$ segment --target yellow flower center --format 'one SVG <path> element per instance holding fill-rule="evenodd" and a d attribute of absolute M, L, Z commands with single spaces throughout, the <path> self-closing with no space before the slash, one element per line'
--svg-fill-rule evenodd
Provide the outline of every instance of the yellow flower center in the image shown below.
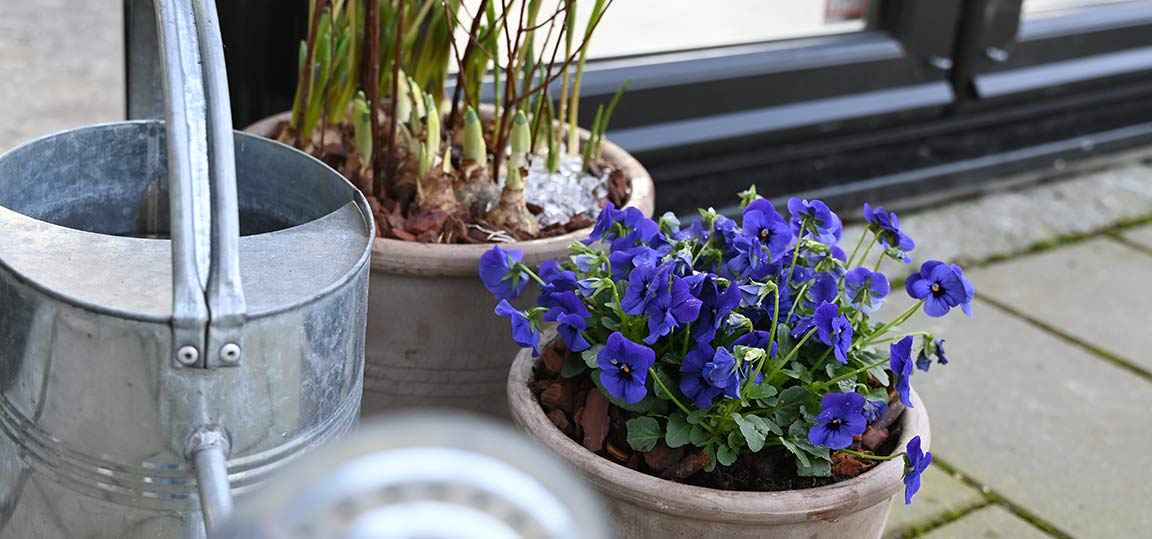
<path fill-rule="evenodd" d="M 931 288 L 932 292 L 936 293 L 940 291 L 941 287 L 938 283 L 934 283 Z"/>

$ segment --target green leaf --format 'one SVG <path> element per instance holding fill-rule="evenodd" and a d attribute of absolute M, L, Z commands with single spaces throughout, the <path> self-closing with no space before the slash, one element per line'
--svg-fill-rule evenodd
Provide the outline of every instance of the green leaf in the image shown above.
<path fill-rule="evenodd" d="M 707 415 L 709 411 L 708 409 L 696 409 L 689 414 L 686 418 L 687 422 L 692 425 L 696 425 L 700 423 Z"/>
<path fill-rule="evenodd" d="M 630 446 L 635 450 L 641 452 L 651 451 L 660 440 L 664 437 L 664 433 L 660 429 L 659 424 L 654 418 L 648 417 L 639 417 L 627 421 L 627 440 Z"/>
<path fill-rule="evenodd" d="M 790 424 L 800 415 L 800 407 L 809 400 L 810 396 L 807 390 L 800 386 L 792 386 L 782 391 L 779 397 L 774 418 L 777 424 L 781 425 Z"/>
<path fill-rule="evenodd" d="M 588 366 L 582 358 L 576 354 L 570 354 L 565 359 L 561 372 L 561 376 L 567 379 L 573 378 L 588 370 Z"/>
<path fill-rule="evenodd" d="M 719 464 L 726 466 L 732 465 L 737 459 L 738 454 L 737 451 L 726 445 L 721 445 L 716 452 L 716 456 Z"/>
<path fill-rule="evenodd" d="M 623 400 L 612 397 L 604 388 L 600 379 L 600 372 L 595 372 L 591 377 L 597 387 L 605 397 L 613 404 L 625 410 L 640 413 L 647 413 L 652 411 L 658 407 L 660 403 L 664 402 L 656 398 L 651 392 L 643 399 L 637 403 L 629 403 Z"/>
<path fill-rule="evenodd" d="M 715 447 L 713 445 L 709 445 L 704 449 L 710 458 L 708 463 L 705 467 L 704 472 L 711 472 L 715 470 L 717 463 L 717 456 Z"/>
<path fill-rule="evenodd" d="M 712 435 L 700 425 L 693 425 L 689 433 L 691 443 L 696 446 L 701 447 L 705 446 L 712 438 Z"/>
<path fill-rule="evenodd" d="M 668 387 L 670 392 L 676 386 L 672 379 L 661 369 L 657 367 L 654 371 L 656 375 L 663 383 L 663 387 L 660 384 L 653 383 L 652 386 L 657 397 L 661 399 L 670 400 L 673 397 L 663 390 L 664 387 Z"/>
<path fill-rule="evenodd" d="M 797 475 L 801 477 L 831 477 L 831 464 L 829 461 L 817 460 L 807 465 L 805 465 L 798 461 L 797 464 Z"/>
<path fill-rule="evenodd" d="M 780 323 L 777 327 L 776 341 L 778 348 L 777 353 L 777 357 L 786 357 L 792 350 L 795 346 L 795 342 L 791 335 L 791 328 L 786 324 Z M 785 313 L 781 313 L 782 317 Z"/>
<path fill-rule="evenodd" d="M 779 439 L 783 446 L 796 456 L 798 461 L 798 465 L 801 464 L 806 467 L 811 466 L 811 462 L 806 452 L 799 448 L 795 443 L 788 439 L 781 436 Z"/>
<path fill-rule="evenodd" d="M 693 426 L 689 424 L 682 414 L 674 413 L 668 417 L 667 430 L 665 439 L 669 448 L 677 448 L 686 445 L 692 441 L 691 433 Z"/>
<path fill-rule="evenodd" d="M 778 390 L 775 386 L 763 383 L 757 383 L 750 386 L 744 394 L 745 399 L 752 400 L 769 398 L 778 394 Z"/>
<path fill-rule="evenodd" d="M 876 379 L 879 384 L 886 387 L 890 382 L 886 366 L 880 365 L 868 370 L 867 373 Z"/>
<path fill-rule="evenodd" d="M 878 387 L 868 392 L 865 396 L 867 400 L 877 402 L 888 402 L 888 389 L 885 387 Z"/>
<path fill-rule="evenodd" d="M 597 357 L 599 353 L 605 346 L 601 344 L 593 344 L 591 347 L 581 352 L 581 356 L 588 368 L 592 368 L 593 369 L 598 368 Z"/>
<path fill-rule="evenodd" d="M 602 326 L 607 329 L 614 331 L 621 331 L 621 326 L 619 322 L 613 318 L 606 316 L 600 318 L 600 321 Z"/>
<path fill-rule="evenodd" d="M 744 416 L 738 413 L 732 413 L 731 416 L 736 423 L 740 432 L 743 437 L 748 448 L 753 452 L 758 452 L 764 447 L 767 434 L 769 430 L 768 426 L 762 418 L 751 414 Z"/>

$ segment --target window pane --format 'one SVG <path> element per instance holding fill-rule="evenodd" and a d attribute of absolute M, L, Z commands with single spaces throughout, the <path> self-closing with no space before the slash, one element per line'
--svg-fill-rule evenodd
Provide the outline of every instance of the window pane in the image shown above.
<path fill-rule="evenodd" d="M 1148 4 L 1150 10 L 1152 7 L 1152 0 L 1025 0 L 1023 9 L 1025 16 L 1034 15 L 1061 14 L 1059 12 L 1066 12 L 1070 10 L 1107 4 L 1128 3 L 1141 3 Z"/>
<path fill-rule="evenodd" d="M 864 29 L 869 0 L 676 0 L 615 0 L 598 27 L 589 52 L 590 57 L 601 57 L 682 50 L 687 49 L 859 31 Z M 592 1 L 580 1 L 581 22 L 587 19 Z"/>

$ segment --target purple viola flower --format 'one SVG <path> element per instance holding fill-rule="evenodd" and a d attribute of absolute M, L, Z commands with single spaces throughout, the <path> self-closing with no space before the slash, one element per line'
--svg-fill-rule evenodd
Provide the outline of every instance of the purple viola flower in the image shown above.
<path fill-rule="evenodd" d="M 905 497 L 906 505 L 911 503 L 912 498 L 919 491 L 921 484 L 921 475 L 928 467 L 932 461 L 932 453 L 922 451 L 921 446 L 921 440 L 920 436 L 915 436 L 907 443 L 906 452 L 908 463 L 903 481 L 906 486 Z"/>
<path fill-rule="evenodd" d="M 591 348 L 583 333 L 587 328 L 587 320 L 590 314 L 580 298 L 572 291 L 555 292 L 550 295 L 550 302 L 553 306 L 544 314 L 544 321 L 558 322 L 558 332 L 571 351 L 578 352 Z"/>
<path fill-rule="evenodd" d="M 912 298 L 925 300 L 924 309 L 925 313 L 932 317 L 941 317 L 948 313 L 951 308 L 958 306 L 970 317 L 972 316 L 971 303 L 974 297 L 974 289 L 970 281 L 964 277 L 962 269 L 956 265 L 949 265 L 939 261 L 929 260 L 922 265 L 919 273 L 909 276 L 905 284 L 906 290 Z"/>
<path fill-rule="evenodd" d="M 864 410 L 864 414 L 867 421 L 870 424 L 882 418 L 887 412 L 889 407 L 887 401 L 868 401 L 865 406 Z"/>
<path fill-rule="evenodd" d="M 611 241 L 615 236 L 613 232 L 614 225 L 623 215 L 623 211 L 617 210 L 612 202 L 608 202 L 596 219 L 593 229 L 588 239 L 584 241 L 585 245 L 597 241 Z"/>
<path fill-rule="evenodd" d="M 611 251 L 617 251 L 631 248 L 639 243 L 644 244 L 654 244 L 654 240 L 660 235 L 659 226 L 656 222 L 644 216 L 638 208 L 630 207 L 624 209 L 620 219 L 627 233 L 623 236 L 611 241 Z"/>
<path fill-rule="evenodd" d="M 633 404 L 640 402 L 647 394 L 646 382 L 649 370 L 655 362 L 655 352 L 646 346 L 631 341 L 618 332 L 614 332 L 609 337 L 597 357 L 597 364 L 602 370 L 600 376 L 601 384 L 611 397 Z"/>
<path fill-rule="evenodd" d="M 632 248 L 613 252 L 609 257 L 610 266 L 611 266 L 614 279 L 620 280 L 627 279 L 633 268 L 641 266 L 656 266 L 659 262 L 660 257 L 655 250 L 647 246 L 642 245 Z"/>
<path fill-rule="evenodd" d="M 787 222 L 766 199 L 758 199 L 745 208 L 742 219 L 743 223 L 742 227 L 744 235 L 754 239 L 767 248 L 769 252 L 769 258 L 774 259 L 781 258 L 792 239 L 792 231 Z"/>
<path fill-rule="evenodd" d="M 585 253 L 573 256 L 572 259 L 578 270 L 583 273 L 588 273 L 592 272 L 600 259 L 599 257 L 594 255 Z"/>
<path fill-rule="evenodd" d="M 505 250 L 497 245 L 480 256 L 479 273 L 484 286 L 498 299 L 504 300 L 517 298 L 527 283 L 530 277 L 519 267 L 522 260 L 522 252 L 517 250 Z"/>
<path fill-rule="evenodd" d="M 723 388 L 713 386 L 705 376 L 704 372 L 706 365 L 710 363 L 716 351 L 706 343 L 701 343 L 686 355 L 682 364 L 682 376 L 679 386 L 681 392 L 692 401 L 696 408 L 705 409 L 710 407 L 718 396 L 723 395 Z"/>
<path fill-rule="evenodd" d="M 902 403 L 909 408 L 913 408 L 910 398 L 910 380 L 913 370 L 913 363 L 911 357 L 911 352 L 913 341 L 912 336 L 907 336 L 902 339 L 890 345 L 890 368 L 892 372 L 898 376 L 897 389 Z"/>
<path fill-rule="evenodd" d="M 806 303 L 810 308 L 818 306 L 826 302 L 830 303 L 834 302 L 839 293 L 839 279 L 834 274 L 827 273 L 817 275 L 808 293 L 810 298 Z"/>
<path fill-rule="evenodd" d="M 854 436 L 860 435 L 866 430 L 867 424 L 864 414 L 865 398 L 857 393 L 829 393 L 824 396 L 821 403 L 822 411 L 815 418 L 816 424 L 810 429 L 808 437 L 810 442 L 815 446 L 833 449 L 844 449 L 851 445 Z"/>
<path fill-rule="evenodd" d="M 768 331 L 758 330 L 754 330 L 738 337 L 732 344 L 733 347 L 740 346 L 763 349 L 767 349 L 771 340 L 771 335 Z M 769 353 L 769 357 L 775 357 L 778 348 L 775 342 L 770 343 L 772 347 Z"/>
<path fill-rule="evenodd" d="M 948 360 L 945 354 L 943 339 L 936 339 L 930 342 L 926 336 L 923 341 L 923 345 L 918 355 L 916 362 L 916 367 L 924 372 L 928 372 L 932 361 L 929 352 L 936 357 L 937 361 L 940 365 L 948 365 Z"/>
<path fill-rule="evenodd" d="M 847 364 L 847 354 L 852 344 L 853 332 L 851 324 L 845 316 L 839 314 L 838 307 L 834 304 L 826 302 L 818 307 L 813 316 L 813 322 L 817 329 L 817 335 L 823 343 L 834 348 L 834 353 L 837 360 L 842 363 Z"/>
<path fill-rule="evenodd" d="M 523 348 L 532 348 L 534 358 L 539 355 L 538 346 L 540 335 L 539 330 L 529 317 L 526 312 L 517 310 L 506 300 L 501 300 L 495 309 L 495 315 L 510 317 L 512 326 L 512 338 L 517 344 Z"/>
<path fill-rule="evenodd" d="M 845 288 L 850 305 L 867 313 L 872 313 L 880 309 L 883 299 L 890 293 L 890 285 L 888 279 L 883 273 L 871 271 L 863 267 L 857 267 L 845 273 L 844 282 Z"/>
<path fill-rule="evenodd" d="M 824 202 L 817 200 L 808 201 L 796 198 L 791 198 L 788 203 L 788 208 L 791 215 L 791 228 L 794 235 L 798 237 L 803 237 L 805 233 L 815 231 L 815 237 L 822 243 L 834 245 L 840 240 L 843 230 L 842 221 Z M 805 219 L 811 228 L 807 230 L 801 230 L 801 225 Z"/>
<path fill-rule="evenodd" d="M 689 283 L 691 293 L 700 299 L 702 303 L 698 319 L 693 324 L 691 330 L 691 336 L 694 341 L 700 343 L 710 343 L 715 336 L 721 324 L 730 313 L 740 305 L 740 290 L 736 285 L 730 284 L 722 291 L 713 274 L 700 274 L 684 278 L 685 282 Z"/>
<path fill-rule="evenodd" d="M 556 260 L 547 260 L 541 263 L 539 270 L 539 275 L 546 283 L 540 287 L 541 292 L 538 298 L 538 304 L 543 307 L 555 308 L 556 304 L 552 298 L 553 293 L 578 290 L 579 286 L 575 272 L 563 269 Z"/>
<path fill-rule="evenodd" d="M 740 399 L 741 376 L 736 368 L 736 360 L 726 348 L 721 347 L 716 350 L 711 360 L 705 364 L 702 372 L 704 377 L 712 387 L 721 389 L 723 394 L 733 399 Z"/>
<path fill-rule="evenodd" d="M 661 337 L 668 334 L 675 328 L 694 321 L 698 318 L 702 302 L 691 294 L 688 285 L 681 277 L 673 276 L 671 282 L 670 293 L 657 295 L 648 304 L 645 311 L 648 315 L 648 323 L 649 335 L 642 340 L 647 344 L 652 345 Z"/>
<path fill-rule="evenodd" d="M 642 265 L 635 268 L 629 275 L 629 283 L 624 296 L 621 301 L 625 314 L 638 315 L 644 312 L 648 305 L 658 297 L 669 294 L 669 281 L 671 266 L 666 264 L 660 266 Z"/>
<path fill-rule="evenodd" d="M 768 266 L 769 260 L 768 252 L 760 242 L 747 236 L 739 235 L 732 240 L 731 245 L 733 256 L 726 262 L 732 276 L 739 278 L 755 277 Z"/>
<path fill-rule="evenodd" d="M 906 253 L 915 249 L 915 242 L 900 229 L 899 220 L 895 212 L 886 212 L 882 206 L 872 208 L 865 202 L 864 207 L 864 219 L 877 230 L 879 242 L 886 248 L 895 248 Z M 905 263 L 910 263 L 910 259 L 905 253 L 904 258 Z"/>

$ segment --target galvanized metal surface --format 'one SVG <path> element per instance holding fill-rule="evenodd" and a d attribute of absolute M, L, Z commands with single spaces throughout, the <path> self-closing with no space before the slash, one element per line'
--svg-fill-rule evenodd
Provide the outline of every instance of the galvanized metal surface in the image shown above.
<path fill-rule="evenodd" d="M 349 430 L 357 419 L 362 386 L 368 267 L 374 227 L 365 198 L 341 176 L 314 159 L 289 147 L 232 131 L 219 25 L 212 0 L 157 0 L 155 30 L 164 78 L 164 122 L 128 122 L 76 129 L 35 140 L 0 157 L 0 457 L 0 538 L 138 537 L 202 537 L 230 515 L 233 492 L 241 495 L 296 455 Z M 132 55 L 151 65 L 157 52 Z"/>
<path fill-rule="evenodd" d="M 551 455 L 503 424 L 475 415 L 424 412 L 395 416 L 363 426 L 356 434 L 304 458 L 239 506 L 235 520 L 224 527 L 222 536 L 229 539 L 401 539 L 424 538 L 449 539 L 606 539 L 611 536 L 605 511 L 583 480 Z"/>

